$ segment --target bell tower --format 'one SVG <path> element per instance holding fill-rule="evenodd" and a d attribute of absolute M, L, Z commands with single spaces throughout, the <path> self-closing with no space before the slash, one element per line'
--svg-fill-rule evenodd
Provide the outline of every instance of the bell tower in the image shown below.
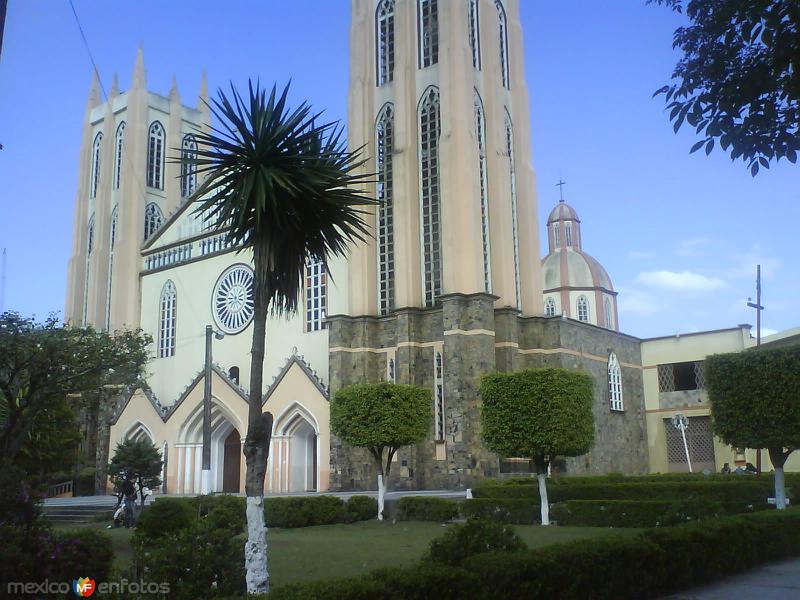
<path fill-rule="evenodd" d="M 495 308 L 512 307 L 529 316 L 542 313 L 535 178 L 531 165 L 528 91 L 524 79 L 523 49 L 518 0 L 353 0 L 350 41 L 349 138 L 351 148 L 364 147 L 370 162 L 364 167 L 378 174 L 373 193 L 383 203 L 369 215 L 375 238 L 353 250 L 350 266 L 349 315 L 386 315 L 398 308 L 440 306 L 442 295 L 484 293 L 496 295 Z"/>

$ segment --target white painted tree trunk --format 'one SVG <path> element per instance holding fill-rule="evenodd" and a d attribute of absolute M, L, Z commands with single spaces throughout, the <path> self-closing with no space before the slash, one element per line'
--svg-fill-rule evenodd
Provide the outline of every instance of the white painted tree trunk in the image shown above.
<path fill-rule="evenodd" d="M 269 592 L 269 586 L 267 562 L 267 528 L 264 521 L 263 496 L 247 496 L 246 501 L 246 508 L 248 531 L 248 537 L 245 547 L 246 582 L 248 593 L 253 594 L 265 594 Z"/>
<path fill-rule="evenodd" d="M 786 500 L 784 480 L 784 474 L 783 467 L 776 467 L 774 476 L 775 482 L 776 506 L 778 510 L 784 510 L 786 507 Z"/>
<path fill-rule="evenodd" d="M 383 513 L 384 509 L 384 504 L 385 486 L 384 482 L 383 475 L 379 473 L 378 476 L 378 520 L 381 521 L 384 519 Z"/>
<path fill-rule="evenodd" d="M 539 491 L 541 506 L 541 518 L 542 526 L 546 526 L 550 525 L 549 514 L 549 505 L 546 484 L 546 473 L 540 473 L 537 475 L 538 481 Z"/>

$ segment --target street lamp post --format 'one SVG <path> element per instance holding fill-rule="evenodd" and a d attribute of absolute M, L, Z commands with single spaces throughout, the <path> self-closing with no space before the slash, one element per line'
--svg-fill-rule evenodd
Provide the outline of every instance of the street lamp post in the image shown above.
<path fill-rule="evenodd" d="M 757 266 L 756 291 L 756 303 L 752 302 L 751 298 L 748 298 L 747 306 L 756 310 L 757 333 L 756 334 L 756 346 L 760 348 L 761 340 L 761 313 L 764 309 L 764 307 L 761 303 L 761 266 L 759 263 Z M 756 474 L 760 476 L 762 468 L 762 458 L 761 449 L 759 448 L 756 452 Z"/>
<path fill-rule="evenodd" d="M 210 444 L 212 375 L 212 336 L 221 341 L 225 335 L 221 332 L 215 331 L 211 325 L 207 325 L 205 331 L 205 353 L 204 376 L 204 393 L 202 443 L 202 462 L 201 493 L 206 494 L 210 493 L 211 489 L 211 448 Z"/>
<path fill-rule="evenodd" d="M 672 425 L 681 432 L 685 453 L 687 460 L 689 471 L 691 474 L 693 471 L 685 432 L 688 427 L 688 420 L 686 416 L 679 413 L 672 417 Z"/>

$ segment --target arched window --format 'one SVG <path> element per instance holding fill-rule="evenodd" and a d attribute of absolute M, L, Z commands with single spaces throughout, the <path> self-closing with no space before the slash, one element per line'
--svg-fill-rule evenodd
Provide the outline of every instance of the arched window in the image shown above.
<path fill-rule="evenodd" d="M 605 298 L 604 305 L 605 318 L 606 328 L 610 329 L 614 329 L 614 320 L 612 310 L 612 304 L 609 298 Z"/>
<path fill-rule="evenodd" d="M 394 356 L 387 359 L 387 381 L 392 382 L 396 382 L 395 360 Z"/>
<path fill-rule="evenodd" d="M 612 352 L 609 356 L 608 363 L 608 376 L 609 396 L 610 406 L 611 410 L 620 411 L 624 411 L 621 371 L 616 355 Z"/>
<path fill-rule="evenodd" d="M 124 138 L 125 122 L 121 122 L 117 128 L 115 138 L 115 155 L 114 176 L 113 189 L 119 189 L 121 179 L 123 152 Z"/>
<path fill-rule="evenodd" d="M 197 144 L 193 135 L 189 134 L 184 136 L 182 143 L 181 164 L 181 197 L 185 198 L 191 196 L 194 192 L 196 188 L 197 172 L 197 168 L 193 161 L 197 159 Z"/>
<path fill-rule="evenodd" d="M 87 228 L 87 255 L 91 255 L 94 245 L 94 215 L 93 213 L 89 220 Z"/>
<path fill-rule="evenodd" d="M 240 379 L 240 372 L 238 366 L 232 366 L 228 372 L 228 376 L 231 381 L 237 385 L 239 385 Z"/>
<path fill-rule="evenodd" d="M 147 162 L 147 186 L 158 189 L 163 189 L 164 148 L 165 138 L 165 134 L 164 129 L 160 122 L 156 121 L 150 125 L 148 137 Z"/>
<path fill-rule="evenodd" d="M 163 220 L 163 214 L 157 203 L 149 203 L 146 207 L 145 211 L 144 232 L 144 239 L 147 240 L 160 226 Z"/>
<path fill-rule="evenodd" d="M 518 216 L 516 185 L 515 162 L 513 127 L 510 114 L 506 108 L 505 116 L 506 150 L 509 162 L 511 205 L 512 231 L 512 239 L 514 254 L 514 264 L 516 307 L 521 310 L 521 293 L 519 251 Z"/>
<path fill-rule="evenodd" d="M 545 315 L 549 317 L 556 315 L 556 307 L 554 299 L 552 297 L 548 297 L 545 301 Z"/>
<path fill-rule="evenodd" d="M 175 286 L 170 279 L 165 284 L 162 290 L 160 300 L 159 338 L 158 347 L 158 354 L 159 358 L 163 358 L 170 357 L 175 355 L 176 342 L 177 296 Z"/>
<path fill-rule="evenodd" d="M 113 270 L 114 262 L 114 249 L 116 240 L 118 221 L 118 205 L 113 208 L 110 224 L 109 250 L 108 267 L 107 295 L 106 302 L 106 330 L 110 330 L 112 293 Z"/>
<path fill-rule="evenodd" d="M 477 141 L 479 162 L 478 166 L 482 235 L 482 242 L 484 277 L 484 288 L 486 292 L 491 292 L 491 264 L 488 191 L 485 134 L 485 119 L 482 101 L 476 89 L 474 95 L 475 128 Z"/>
<path fill-rule="evenodd" d="M 446 429 L 445 425 L 444 394 L 443 358 L 441 349 L 434 350 L 434 428 L 435 440 L 440 442 L 445 440 L 445 433 Z"/>
<path fill-rule="evenodd" d="M 565 226 L 565 236 L 566 246 L 571 247 L 572 245 L 572 230 L 571 223 L 566 223 Z"/>
<path fill-rule="evenodd" d="M 393 192 L 393 162 L 394 116 L 392 104 L 386 104 L 379 115 L 376 128 L 377 197 L 380 202 L 378 209 L 378 272 L 379 307 L 381 316 L 387 314 L 394 308 L 394 281 Z"/>
<path fill-rule="evenodd" d="M 468 27 L 469 39 L 473 65 L 474 68 L 480 70 L 481 66 L 480 49 L 480 36 L 478 0 L 470 0 L 468 19 Z"/>
<path fill-rule="evenodd" d="M 590 321 L 589 320 L 589 307 L 587 298 L 583 295 L 580 295 L 577 301 L 577 310 L 578 320 L 586 322 Z"/>
<path fill-rule="evenodd" d="M 499 22 L 500 56 L 502 80 L 504 88 L 509 89 L 509 68 L 508 45 L 508 37 L 506 13 L 500 0 L 495 0 L 496 7 L 498 12 Z"/>
<path fill-rule="evenodd" d="M 429 87 L 423 96 L 419 110 L 420 143 L 419 152 L 419 167 L 421 191 L 422 244 L 424 301 L 426 306 L 434 306 L 442 292 L 442 281 L 439 165 L 439 139 L 441 131 L 439 93 L 437 87 Z"/>
<path fill-rule="evenodd" d="M 438 63 L 439 36 L 438 25 L 438 0 L 418 0 L 418 21 L 419 43 L 419 64 L 420 68 L 428 67 Z"/>
<path fill-rule="evenodd" d="M 321 261 L 309 262 L 306 265 L 305 290 L 306 312 L 306 331 L 316 331 L 325 328 L 327 293 L 327 277 L 325 264 Z"/>
<path fill-rule="evenodd" d="M 379 86 L 387 83 L 393 81 L 393 74 L 395 58 L 394 11 L 395 0 L 382 0 L 378 5 L 376 12 L 376 41 L 377 63 L 377 81 Z"/>
<path fill-rule="evenodd" d="M 553 228 L 554 246 L 556 249 L 559 248 L 560 244 L 560 229 L 559 222 L 557 222 L 553 224 Z"/>
<path fill-rule="evenodd" d="M 103 137 L 102 133 L 98 133 L 94 139 L 92 150 L 92 163 L 90 189 L 90 197 L 95 199 L 99 181 L 102 139 Z"/>

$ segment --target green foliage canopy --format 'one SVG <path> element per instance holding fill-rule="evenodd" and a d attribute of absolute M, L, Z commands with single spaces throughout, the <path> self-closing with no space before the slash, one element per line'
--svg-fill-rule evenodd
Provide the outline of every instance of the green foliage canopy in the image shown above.
<path fill-rule="evenodd" d="M 481 377 L 480 390 L 483 401 L 482 407 L 483 437 L 489 448 L 503 457 L 532 457 L 540 471 L 556 456 L 577 456 L 588 451 L 594 440 L 593 399 L 593 380 L 588 374 L 556 368 L 545 368 L 506 373 L 495 373 Z"/>
<path fill-rule="evenodd" d="M 352 446 L 368 448 L 380 465 L 383 450 L 388 448 L 387 475 L 391 458 L 398 448 L 422 441 L 430 431 L 432 416 L 432 395 L 429 389 L 419 387 L 383 382 L 375 384 L 355 384 L 339 390 L 331 402 L 331 431 Z"/>
<path fill-rule="evenodd" d="M 800 344 L 786 348 L 770 349 L 754 349 L 745 352 L 713 355 L 707 358 L 704 369 L 715 433 L 725 442 L 735 447 L 768 448 L 771 456 L 775 450 L 785 458 L 794 448 L 800 448 Z"/>
<path fill-rule="evenodd" d="M 161 484 L 160 476 L 163 464 L 161 454 L 154 444 L 148 440 L 135 440 L 129 439 L 117 444 L 114 454 L 108 466 L 108 473 L 115 485 L 120 483 L 125 474 L 136 483 L 142 502 L 144 502 L 143 487 L 154 488 Z"/>
<path fill-rule="evenodd" d="M 755 177 L 760 167 L 769 168 L 770 161 L 785 158 L 794 163 L 800 150 L 800 67 L 800 4 L 795 0 L 751 0 L 747 1 L 715 0 L 648 0 L 686 13 L 691 23 L 674 32 L 673 47 L 683 54 L 672 74 L 673 83 L 660 88 L 655 95 L 663 94 L 676 132 L 686 121 L 703 138 L 692 147 L 692 153 L 703 147 L 708 155 L 717 141 L 733 160 L 742 159 Z"/>

